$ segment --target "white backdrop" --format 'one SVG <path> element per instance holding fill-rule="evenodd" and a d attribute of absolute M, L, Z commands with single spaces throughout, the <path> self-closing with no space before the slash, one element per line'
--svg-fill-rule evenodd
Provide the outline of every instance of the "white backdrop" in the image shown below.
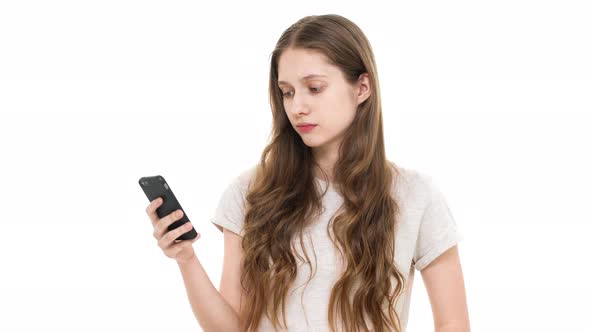
<path fill-rule="evenodd" d="M 334 13 L 350 18 L 367 34 L 375 53 L 381 87 L 388 159 L 430 174 L 439 182 L 465 238 L 460 245 L 472 331 L 590 331 L 587 316 L 590 274 L 586 268 L 590 218 L 588 198 L 590 86 L 590 11 L 585 1 L 443 1 L 385 2 L 299 1 L 295 2 L 99 1 L 18 1 L 0 2 L 0 137 L 1 157 L 0 326 L 1 331 L 199 331 L 176 263 L 164 255 L 155 242 L 145 209 L 148 201 L 137 183 L 139 177 L 160 174 L 166 178 L 201 237 L 193 246 L 215 286 L 219 286 L 223 254 L 223 236 L 210 221 L 223 189 L 241 171 L 258 161 L 269 134 L 271 121 L 268 99 L 269 56 L 281 32 L 304 15 Z M 432 314 L 420 274 L 416 275 L 407 331 L 432 331 Z"/>

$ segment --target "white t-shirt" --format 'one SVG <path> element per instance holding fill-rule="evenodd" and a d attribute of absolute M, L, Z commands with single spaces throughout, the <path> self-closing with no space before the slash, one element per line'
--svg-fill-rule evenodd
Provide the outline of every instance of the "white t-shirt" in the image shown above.
<path fill-rule="evenodd" d="M 396 310 L 402 323 L 402 332 L 406 330 L 414 271 L 420 271 L 436 258 L 463 239 L 443 194 L 432 177 L 422 172 L 396 165 L 400 172 L 400 178 L 394 180 L 392 191 L 400 209 L 395 244 L 395 262 L 407 281 L 407 286 L 396 306 Z M 286 303 L 286 319 L 289 332 L 310 331 L 329 331 L 328 316 L 328 308 L 331 289 L 342 273 L 342 265 L 338 251 L 327 234 L 327 223 L 344 201 L 330 184 L 322 202 L 325 209 L 316 223 L 304 232 L 304 245 L 316 274 L 306 287 L 311 271 L 309 265 L 295 256 L 299 262 L 297 276 Z M 256 168 L 252 166 L 231 180 L 221 197 L 214 218 L 210 220 L 221 231 L 225 228 L 243 237 L 243 227 L 245 207 L 245 197 L 249 182 Z M 263 314 L 259 332 L 275 331 L 267 317 Z M 302 257 L 305 257 L 297 239 L 294 245 Z M 327 182 L 317 178 L 322 193 Z M 392 277 L 392 290 L 397 284 L 396 279 Z M 281 314 L 279 309 L 279 321 L 282 322 Z"/>

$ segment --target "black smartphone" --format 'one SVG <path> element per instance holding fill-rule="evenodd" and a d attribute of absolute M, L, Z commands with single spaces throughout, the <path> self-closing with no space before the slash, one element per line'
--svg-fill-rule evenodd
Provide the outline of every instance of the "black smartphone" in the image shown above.
<path fill-rule="evenodd" d="M 175 229 L 190 221 L 186 213 L 182 208 L 170 187 L 165 180 L 163 176 L 159 175 L 154 176 L 147 176 L 139 179 L 139 184 L 143 190 L 150 202 L 159 197 L 163 197 L 163 203 L 155 210 L 160 219 L 179 209 L 182 210 L 183 214 L 182 218 L 173 222 L 173 223 L 168 226 L 168 232 Z M 179 236 L 176 240 L 188 240 L 196 238 L 198 234 L 195 229 L 193 223 L 193 228 Z"/>

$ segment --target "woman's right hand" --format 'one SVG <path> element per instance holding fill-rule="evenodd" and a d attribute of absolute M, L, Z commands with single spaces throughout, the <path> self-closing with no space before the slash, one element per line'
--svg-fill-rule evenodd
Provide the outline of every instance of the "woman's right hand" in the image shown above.
<path fill-rule="evenodd" d="M 188 260 L 194 257 L 195 253 L 192 244 L 200 238 L 200 232 L 195 239 L 188 240 L 175 240 L 176 238 L 192 229 L 192 224 L 188 222 L 173 230 L 169 231 L 167 229 L 170 224 L 182 218 L 182 210 L 176 210 L 160 219 L 156 213 L 156 209 L 163 203 L 163 198 L 159 197 L 151 202 L 146 208 L 146 212 L 151 220 L 154 229 L 153 236 L 157 241 L 158 245 L 163 251 L 166 256 L 175 260 L 180 263 Z M 178 216 L 175 213 L 180 212 Z"/>

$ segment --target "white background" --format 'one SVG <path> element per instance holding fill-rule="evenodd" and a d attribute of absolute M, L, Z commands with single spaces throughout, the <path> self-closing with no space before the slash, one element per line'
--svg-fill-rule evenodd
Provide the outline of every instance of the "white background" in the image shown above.
<path fill-rule="evenodd" d="M 431 175 L 439 182 L 465 238 L 460 245 L 472 331 L 588 331 L 589 274 L 587 270 L 590 168 L 588 155 L 590 100 L 590 12 L 585 1 L 424 1 L 402 2 L 338 1 L 254 2 L 139 1 L 20 1 L 0 2 L 0 142 L 1 152 L 0 331 L 198 331 L 176 263 L 162 254 L 145 211 L 148 201 L 137 183 L 139 177 L 160 174 L 166 178 L 202 237 L 193 246 L 215 286 L 219 285 L 223 254 L 223 236 L 210 222 L 223 189 L 235 175 L 257 162 L 269 136 L 271 118 L 268 97 L 269 56 L 281 32 L 305 15 L 335 13 L 351 19 L 367 34 L 375 54 L 381 88 L 388 159 Z M 420 274 L 416 275 L 407 331 L 432 331 L 432 315 Z"/>

